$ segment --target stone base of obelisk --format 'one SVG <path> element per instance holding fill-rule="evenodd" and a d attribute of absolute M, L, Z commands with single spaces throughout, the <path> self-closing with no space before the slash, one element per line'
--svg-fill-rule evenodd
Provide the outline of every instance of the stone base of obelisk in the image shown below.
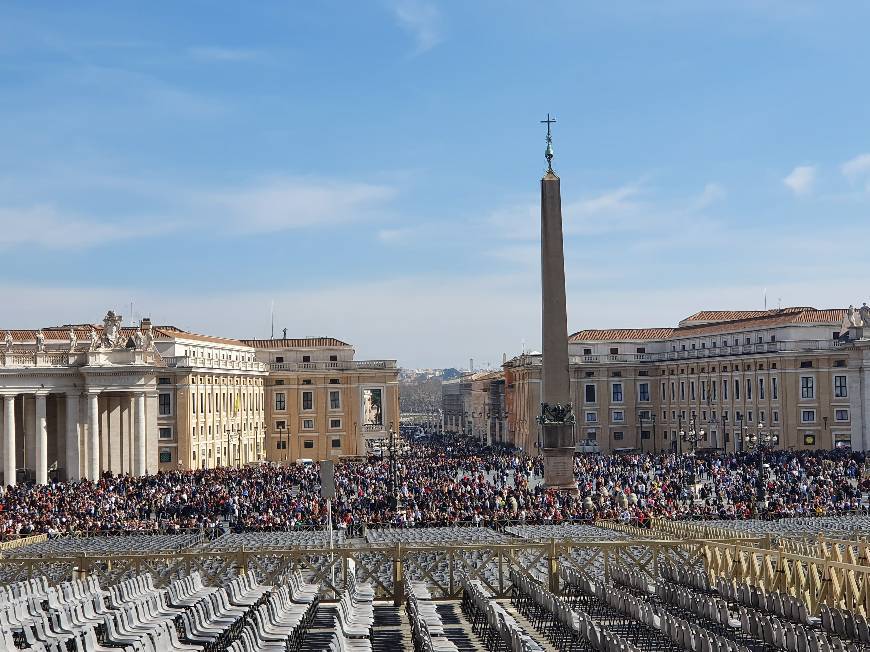
<path fill-rule="evenodd" d="M 554 424 L 550 423 L 543 425 L 544 484 L 548 488 L 575 494 L 578 492 L 574 472 L 573 459 L 574 461 L 573 427 L 569 424 Z"/>

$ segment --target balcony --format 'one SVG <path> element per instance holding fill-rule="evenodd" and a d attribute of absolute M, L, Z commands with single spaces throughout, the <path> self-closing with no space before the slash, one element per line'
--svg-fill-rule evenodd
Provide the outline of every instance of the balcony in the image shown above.
<path fill-rule="evenodd" d="M 339 370 L 343 371 L 364 370 L 370 369 L 374 370 L 397 369 L 397 360 L 345 360 L 343 361 L 294 362 L 272 363 L 269 366 L 272 371 L 296 371 L 319 370 Z"/>
<path fill-rule="evenodd" d="M 269 368 L 267 364 L 257 361 L 245 361 L 210 358 L 199 356 L 168 356 L 163 358 L 167 367 L 182 368 L 204 368 L 212 370 L 267 372 Z"/>

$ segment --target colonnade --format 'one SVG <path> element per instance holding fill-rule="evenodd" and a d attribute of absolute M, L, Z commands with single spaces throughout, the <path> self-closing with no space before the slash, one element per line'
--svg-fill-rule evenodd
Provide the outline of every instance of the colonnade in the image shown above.
<path fill-rule="evenodd" d="M 49 467 L 49 434 L 48 399 L 53 396 L 55 405 L 52 433 L 57 466 L 65 468 L 67 480 L 76 481 L 82 479 L 97 480 L 103 471 L 127 472 L 143 476 L 148 470 L 148 438 L 153 448 L 157 446 L 156 423 L 149 424 L 153 434 L 149 436 L 146 426 L 146 391 L 104 393 L 96 391 L 77 391 L 54 392 L 47 390 L 2 394 L 2 468 L 4 485 L 16 484 L 18 468 L 32 468 L 37 483 L 47 483 Z M 117 415 L 113 421 L 109 419 L 110 402 L 115 407 L 122 406 L 131 412 L 129 424 Z M 156 394 L 147 394 L 156 403 Z M 61 424 L 61 411 L 66 417 Z M 32 435 L 33 441 L 24 441 Z"/>

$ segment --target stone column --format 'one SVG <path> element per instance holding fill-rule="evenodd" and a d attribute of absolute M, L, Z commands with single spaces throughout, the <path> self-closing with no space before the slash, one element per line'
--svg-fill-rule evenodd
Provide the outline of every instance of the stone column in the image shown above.
<path fill-rule="evenodd" d="M 559 179 L 550 168 L 541 181 L 541 255 L 542 301 L 542 387 L 540 420 L 542 425 L 545 486 L 573 493 L 577 491 L 573 468 L 574 443 L 573 438 L 573 414 L 571 414 L 566 299 L 560 183 Z"/>
<path fill-rule="evenodd" d="M 4 485 L 16 485 L 16 449 L 15 442 L 16 434 L 15 430 L 16 426 L 15 415 L 15 395 L 4 395 L 4 435 L 3 439 L 4 461 Z"/>
<path fill-rule="evenodd" d="M 134 475 L 139 476 L 145 475 L 147 462 L 146 456 L 145 411 L 145 394 L 141 392 L 137 392 L 134 396 L 134 471 Z"/>
<path fill-rule="evenodd" d="M 77 392 L 71 392 L 66 395 L 66 436 L 65 463 L 67 476 L 67 480 L 74 482 L 80 480 L 80 445 L 79 422 L 79 396 Z"/>
<path fill-rule="evenodd" d="M 92 392 L 88 394 L 88 424 L 89 428 L 88 437 L 87 471 L 86 475 L 89 480 L 96 483 L 99 479 L 100 473 L 100 424 L 99 401 L 99 393 Z"/>
<path fill-rule="evenodd" d="M 47 484 L 47 430 L 46 407 L 46 395 L 38 392 L 35 396 L 35 409 L 36 423 L 35 434 L 36 438 L 35 443 L 35 458 L 34 462 L 35 476 L 35 480 L 37 484 Z"/>

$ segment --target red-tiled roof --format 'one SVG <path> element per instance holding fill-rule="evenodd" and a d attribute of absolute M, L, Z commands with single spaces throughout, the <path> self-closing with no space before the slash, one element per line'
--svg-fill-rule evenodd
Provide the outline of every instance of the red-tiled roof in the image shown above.
<path fill-rule="evenodd" d="M 573 334 L 569 337 L 569 342 L 602 341 L 640 341 L 665 339 L 669 337 L 674 329 L 670 328 L 643 328 L 639 329 L 589 329 L 577 332 Z"/>
<path fill-rule="evenodd" d="M 157 339 L 164 339 L 177 338 L 190 340 L 209 343 L 215 343 L 239 346 L 250 346 L 243 341 L 234 339 L 211 336 L 188 332 L 172 326 L 169 327 L 157 326 L 153 328 L 157 333 Z"/>
<path fill-rule="evenodd" d="M 819 310 L 812 308 L 807 309 L 785 309 L 781 311 L 769 311 L 761 316 L 751 318 L 695 325 L 686 325 L 674 330 L 672 337 L 687 337 L 716 334 L 738 330 L 744 330 L 756 328 L 769 328 L 786 325 L 797 324 L 828 324 L 839 327 L 848 309 L 831 309 Z"/>
<path fill-rule="evenodd" d="M 246 345 L 261 349 L 305 348 L 322 347 L 348 347 L 352 345 L 331 337 L 313 337 L 311 338 L 292 338 L 262 339 L 242 340 Z"/>

